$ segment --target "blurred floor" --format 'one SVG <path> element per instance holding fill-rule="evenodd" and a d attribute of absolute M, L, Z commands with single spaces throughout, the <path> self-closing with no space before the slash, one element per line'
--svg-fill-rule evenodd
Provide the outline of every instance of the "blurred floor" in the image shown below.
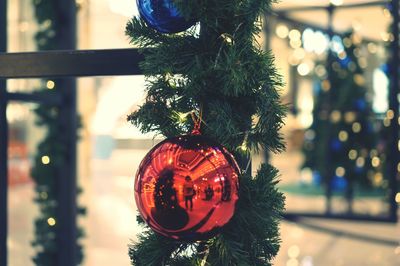
<path fill-rule="evenodd" d="M 133 194 L 133 178 L 137 166 L 148 150 L 115 150 L 109 160 L 94 159 L 91 165 L 93 176 L 89 178 L 82 178 L 81 182 L 84 189 L 84 193 L 80 200 L 88 209 L 88 216 L 79 222 L 85 228 L 87 235 L 84 241 L 85 249 L 85 266 L 107 266 L 111 265 L 126 266 L 130 265 L 128 254 L 128 244 L 136 239 L 136 235 L 141 230 L 136 221 L 136 210 Z M 366 265 L 381 266 L 400 266 L 400 225 L 388 224 L 344 222 L 308 219 L 303 221 L 305 225 L 283 222 L 281 231 L 282 247 L 274 263 L 275 266 L 362 266 Z M 10 233 L 9 244 L 10 266 L 23 266 L 32 265 L 30 258 L 34 252 L 30 246 L 33 236 L 33 220 L 37 212 L 32 200 L 34 192 L 31 184 L 10 189 Z M 326 228 L 330 229 L 330 235 L 314 229 Z M 346 233 L 335 234 L 338 230 Z"/>

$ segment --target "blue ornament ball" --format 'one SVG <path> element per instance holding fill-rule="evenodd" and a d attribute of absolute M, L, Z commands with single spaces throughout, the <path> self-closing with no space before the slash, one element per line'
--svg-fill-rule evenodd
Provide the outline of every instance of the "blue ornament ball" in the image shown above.
<path fill-rule="evenodd" d="M 175 5 L 174 6 L 173 0 L 136 0 L 137 4 L 138 10 L 142 19 L 147 23 L 147 25 L 158 31 L 162 33 L 176 33 L 181 32 L 189 28 L 195 24 L 195 20 L 186 20 L 180 13 Z"/>

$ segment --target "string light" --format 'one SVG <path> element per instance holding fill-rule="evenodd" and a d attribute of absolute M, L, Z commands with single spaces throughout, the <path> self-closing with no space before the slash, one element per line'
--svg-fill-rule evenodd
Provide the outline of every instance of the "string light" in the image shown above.
<path fill-rule="evenodd" d="M 301 35 L 300 31 L 296 29 L 292 29 L 289 33 L 289 38 L 292 40 L 300 40 L 301 36 Z"/>
<path fill-rule="evenodd" d="M 343 0 L 330 0 L 330 2 L 332 5 L 339 6 L 343 4 Z"/>
<path fill-rule="evenodd" d="M 48 165 L 50 162 L 50 157 L 46 155 L 44 156 L 42 156 L 41 160 L 44 165 Z"/>
<path fill-rule="evenodd" d="M 341 118 L 341 114 L 338 110 L 334 110 L 331 114 L 330 117 L 331 121 L 335 123 L 339 122 Z"/>
<path fill-rule="evenodd" d="M 349 159 L 354 160 L 356 159 L 358 154 L 356 150 L 353 149 L 349 151 L 348 155 Z"/>
<path fill-rule="evenodd" d="M 377 45 L 371 42 L 369 44 L 368 42 L 367 48 L 370 53 L 373 54 L 377 53 L 378 49 Z"/>
<path fill-rule="evenodd" d="M 348 140 L 348 133 L 345 131 L 340 131 L 338 136 L 340 141 L 344 142 Z"/>
<path fill-rule="evenodd" d="M 315 68 L 315 72 L 318 76 L 322 78 L 322 77 L 326 76 L 327 73 L 325 67 L 322 65 L 317 65 Z M 329 84 L 329 89 L 330 87 L 330 82 Z M 329 82 L 328 80 L 325 81 Z"/>
<path fill-rule="evenodd" d="M 51 217 L 47 219 L 47 222 L 49 226 L 55 226 L 56 224 L 56 220 L 52 217 Z"/>
<path fill-rule="evenodd" d="M 386 114 L 387 118 L 391 120 L 394 118 L 394 111 L 392 110 L 388 110 Z"/>
<path fill-rule="evenodd" d="M 350 48 L 352 45 L 352 40 L 349 38 L 347 37 L 343 39 L 343 44 L 346 46 L 344 47 Z"/>
<path fill-rule="evenodd" d="M 290 42 L 290 46 L 295 49 L 298 48 L 300 48 L 302 45 L 302 41 L 299 39 L 291 39 Z"/>
<path fill-rule="evenodd" d="M 358 62 L 360 66 L 360 67 L 364 69 L 368 67 L 368 62 L 366 58 L 364 57 L 360 57 L 358 60 Z"/>
<path fill-rule="evenodd" d="M 289 258 L 294 259 L 292 258 L 297 258 L 300 254 L 300 248 L 296 245 L 291 246 L 288 250 L 288 254 Z"/>
<path fill-rule="evenodd" d="M 329 80 L 323 80 L 321 84 L 322 89 L 324 92 L 328 92 L 331 88 L 331 84 L 330 84 Z"/>
<path fill-rule="evenodd" d="M 395 199 L 396 203 L 399 203 L 400 205 L 400 193 L 397 193 Z M 400 250 L 399 253 L 400 255 Z"/>
<path fill-rule="evenodd" d="M 383 175 L 380 173 L 376 173 L 374 176 L 373 182 L 375 186 L 380 186 L 382 183 L 383 179 Z"/>
<path fill-rule="evenodd" d="M 385 127 L 389 127 L 391 123 L 391 120 L 387 118 L 384 118 L 383 123 L 383 124 Z"/>
<path fill-rule="evenodd" d="M 372 166 L 376 168 L 377 167 L 380 165 L 380 159 L 377 157 L 373 157 L 373 158 L 371 162 Z"/>
<path fill-rule="evenodd" d="M 360 132 L 362 128 L 360 123 L 356 122 L 352 124 L 352 130 L 354 133 L 358 133 Z"/>
<path fill-rule="evenodd" d="M 51 80 L 48 80 L 46 84 L 46 87 L 51 90 L 52 89 L 56 88 L 55 87 L 55 82 Z"/>
<path fill-rule="evenodd" d="M 302 76 L 305 76 L 309 74 L 310 72 L 310 66 L 309 68 L 308 64 L 304 63 L 301 63 L 297 68 L 298 73 Z"/>
<path fill-rule="evenodd" d="M 363 86 L 365 84 L 365 80 L 363 76 L 361 74 L 358 74 L 354 75 L 353 79 L 355 83 L 359 86 Z"/>
<path fill-rule="evenodd" d="M 289 30 L 287 26 L 283 24 L 279 24 L 276 29 L 276 35 L 280 38 L 284 39 L 287 38 L 289 34 Z"/>
<path fill-rule="evenodd" d="M 45 200 L 48 198 L 48 193 L 46 192 L 41 192 L 40 195 L 41 198 Z"/>
<path fill-rule="evenodd" d="M 346 112 L 345 115 L 345 120 L 347 123 L 351 123 L 355 121 L 356 117 L 356 113 L 354 112 Z"/>
<path fill-rule="evenodd" d="M 365 159 L 363 157 L 359 157 L 356 161 L 357 168 L 358 167 L 364 167 L 365 163 Z"/>
<path fill-rule="evenodd" d="M 293 53 L 293 54 L 296 58 L 300 60 L 304 59 L 304 58 L 306 54 L 303 48 L 297 48 Z"/>
<path fill-rule="evenodd" d="M 383 11 L 384 16 L 388 18 L 392 18 L 390 17 L 392 16 L 390 10 L 386 8 L 384 8 Z"/>
<path fill-rule="evenodd" d="M 286 264 L 286 266 L 298 266 L 299 264 L 298 260 L 294 258 L 292 258 L 288 260 Z"/>
<path fill-rule="evenodd" d="M 378 154 L 377 150 L 373 149 L 370 151 L 370 157 L 372 158 L 377 156 Z"/>
<path fill-rule="evenodd" d="M 336 176 L 341 177 L 343 177 L 344 176 L 346 172 L 344 168 L 342 167 L 337 167 L 335 172 Z"/>

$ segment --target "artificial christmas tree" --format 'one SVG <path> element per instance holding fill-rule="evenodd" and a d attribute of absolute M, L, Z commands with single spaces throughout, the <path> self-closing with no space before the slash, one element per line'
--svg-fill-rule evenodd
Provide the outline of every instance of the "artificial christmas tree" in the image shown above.
<path fill-rule="evenodd" d="M 37 117 L 36 121 L 36 125 L 46 129 L 46 134 L 37 148 L 31 171 L 31 176 L 35 183 L 35 190 L 36 192 L 35 201 L 39 208 L 40 213 L 35 220 L 35 236 L 32 243 L 36 253 L 32 259 L 35 265 L 45 266 L 58 265 L 58 257 L 63 248 L 60 244 L 56 237 L 59 226 L 59 214 L 64 211 L 59 205 L 58 196 L 60 194 L 58 182 L 62 176 L 61 172 L 68 158 L 67 149 L 65 145 L 65 128 L 60 113 L 60 107 L 55 105 L 47 104 L 41 104 L 34 110 Z M 40 27 L 35 35 L 38 50 L 53 50 L 59 48 L 63 38 L 60 34 L 63 23 L 63 17 L 58 13 L 61 8 L 61 3 L 51 0 L 44 0 L 40 1 L 33 1 L 35 18 Z M 54 95 L 60 94 L 62 79 L 55 79 L 53 80 L 41 80 L 41 87 L 34 92 L 37 94 Z M 77 227 L 77 241 L 75 246 L 77 257 L 76 261 L 80 264 L 83 260 L 84 254 L 82 244 L 78 242 L 84 235 L 84 231 L 81 227 Z M 77 211 L 79 216 L 85 215 L 86 209 L 78 205 Z"/>
<path fill-rule="evenodd" d="M 362 61 L 359 36 L 354 33 L 350 32 L 339 41 L 337 35 L 335 41 L 339 43 L 335 51 L 331 48 L 328 52 L 327 63 L 327 77 L 320 81 L 318 94 L 316 95 L 313 113 L 313 123 L 306 133 L 306 138 L 304 146 L 305 161 L 303 167 L 308 167 L 321 176 L 327 199 L 327 212 L 331 213 L 331 199 L 334 188 L 344 189 L 346 198 L 348 202 L 348 213 L 352 213 L 354 190 L 356 185 L 369 186 L 379 165 L 380 161 L 376 148 L 377 135 L 374 129 L 374 117 L 362 69 L 359 62 Z"/>
<path fill-rule="evenodd" d="M 177 0 L 173 2 L 185 18 L 199 23 L 187 31 L 177 34 L 164 34 L 148 26 L 145 21 L 139 18 L 133 18 L 127 25 L 126 32 L 134 44 L 140 47 L 145 56 L 145 60 L 141 65 L 148 82 L 146 102 L 127 119 L 137 126 L 144 132 L 154 131 L 170 138 L 186 134 L 193 128 L 196 121 L 188 119 L 189 113 L 196 113 L 201 120 L 202 135 L 213 139 L 224 146 L 239 159 L 242 171 L 239 177 L 239 198 L 236 205 L 236 211 L 229 223 L 222 227 L 219 234 L 213 238 L 199 241 L 174 240 L 158 234 L 146 227 L 136 243 L 131 246 L 129 254 L 133 265 L 270 265 L 279 248 L 279 238 L 278 227 L 284 204 L 284 197 L 276 188 L 278 171 L 268 164 L 261 165 L 255 177 L 246 169 L 247 160 L 243 160 L 250 151 L 257 151 L 261 149 L 278 152 L 284 149 L 279 131 L 286 108 L 280 104 L 278 90 L 282 84 L 281 78 L 277 73 L 271 53 L 262 51 L 256 41 L 256 36 L 261 33 L 262 25 L 261 17 L 270 11 L 272 0 L 255 0 L 239 1 L 225 0 L 185 1 Z"/>

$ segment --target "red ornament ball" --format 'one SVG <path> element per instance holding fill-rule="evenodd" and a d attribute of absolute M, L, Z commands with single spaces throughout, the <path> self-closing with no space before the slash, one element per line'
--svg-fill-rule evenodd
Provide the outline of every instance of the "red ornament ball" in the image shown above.
<path fill-rule="evenodd" d="M 179 240 L 196 240 L 209 238 L 217 234 L 220 228 L 229 222 L 235 211 L 235 206 L 238 199 L 238 183 L 239 169 L 233 156 L 221 145 L 201 135 L 186 135 L 164 140 L 153 148 L 142 161 L 137 172 L 135 182 L 135 199 L 141 216 L 154 231 L 167 237 Z"/>

